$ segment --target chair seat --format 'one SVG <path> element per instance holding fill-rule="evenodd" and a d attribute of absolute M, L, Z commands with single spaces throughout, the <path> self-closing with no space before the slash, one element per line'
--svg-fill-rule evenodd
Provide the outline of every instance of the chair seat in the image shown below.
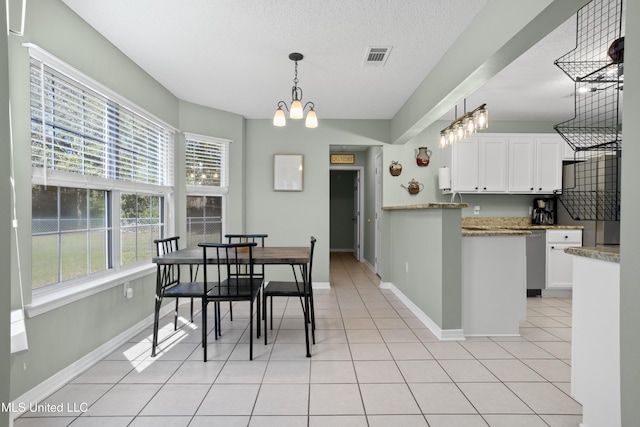
<path fill-rule="evenodd" d="M 166 297 L 178 297 L 182 298 L 195 297 L 201 297 L 205 294 L 204 287 L 205 286 L 203 282 L 182 282 L 184 283 L 179 283 L 169 288 L 165 288 L 164 295 Z M 210 285 L 209 291 L 211 287 Z"/>
<path fill-rule="evenodd" d="M 263 281 L 261 278 L 256 278 L 252 279 L 247 278 L 241 278 L 239 279 L 234 278 L 225 280 L 220 284 L 216 284 L 207 292 L 207 299 L 222 299 L 226 300 L 238 298 L 239 299 L 246 300 L 249 298 L 255 299 L 260 291 Z"/>
<path fill-rule="evenodd" d="M 292 281 L 270 281 L 265 288 L 264 292 L 265 296 L 281 296 L 285 297 L 287 296 L 291 297 L 296 296 L 303 295 L 304 291 L 304 284 L 300 282 L 297 283 Z"/>

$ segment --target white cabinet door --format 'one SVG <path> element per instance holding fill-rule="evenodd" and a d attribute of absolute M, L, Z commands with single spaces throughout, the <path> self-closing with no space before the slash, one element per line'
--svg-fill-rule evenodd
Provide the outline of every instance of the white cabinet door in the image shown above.
<path fill-rule="evenodd" d="M 582 230 L 547 230 L 546 237 L 546 289 L 563 288 L 572 288 L 573 284 L 573 261 L 574 257 L 565 253 L 564 250 L 569 247 L 582 246 Z"/>
<path fill-rule="evenodd" d="M 480 142 L 480 191 L 487 192 L 507 192 L 507 138 L 502 138 L 498 139 L 494 138 L 482 139 Z"/>
<path fill-rule="evenodd" d="M 535 161 L 536 149 L 535 142 L 531 139 L 513 139 L 509 141 L 509 160 L 508 165 L 509 173 L 508 188 L 509 192 L 524 193 L 529 193 L 534 192 L 535 168 Z"/>
<path fill-rule="evenodd" d="M 479 189 L 479 152 L 477 139 L 473 138 L 469 138 L 463 141 L 455 143 L 453 147 L 452 183 L 452 191 L 459 192 L 477 192 Z"/>
<path fill-rule="evenodd" d="M 547 269 L 547 289 L 560 288 L 571 288 L 573 284 L 573 256 L 565 253 L 564 249 L 576 245 L 556 244 L 548 244 L 547 247 L 546 261 Z"/>
<path fill-rule="evenodd" d="M 536 178 L 535 191 L 538 193 L 553 193 L 554 190 L 560 190 L 562 187 L 562 151 L 563 147 L 561 144 L 562 141 L 555 138 L 539 139 L 536 145 Z"/>

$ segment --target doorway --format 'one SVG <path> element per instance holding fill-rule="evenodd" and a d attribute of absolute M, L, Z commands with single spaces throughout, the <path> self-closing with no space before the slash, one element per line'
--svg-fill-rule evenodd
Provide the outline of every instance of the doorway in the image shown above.
<path fill-rule="evenodd" d="M 362 261 L 363 235 L 363 222 L 362 218 L 363 212 L 363 167 L 352 166 L 346 167 L 340 166 L 330 168 L 330 250 L 334 252 L 352 252 L 358 261 Z"/>

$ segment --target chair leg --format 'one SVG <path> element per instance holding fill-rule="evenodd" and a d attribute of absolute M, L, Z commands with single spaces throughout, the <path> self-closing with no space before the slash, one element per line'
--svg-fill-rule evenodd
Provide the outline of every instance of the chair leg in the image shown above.
<path fill-rule="evenodd" d="M 204 362 L 207 362 L 207 302 L 206 298 L 202 298 L 202 336 L 203 354 L 203 358 Z"/>
<path fill-rule="evenodd" d="M 179 298 L 176 298 L 174 314 L 174 331 L 178 330 L 177 329 L 178 312 L 179 306 Z"/>
<path fill-rule="evenodd" d="M 262 296 L 263 310 L 264 333 L 264 342 L 266 346 L 268 343 L 267 334 L 268 336 L 267 329 L 268 331 L 267 322 L 267 311 L 268 313 L 267 306 L 267 297 L 263 292 Z"/>
<path fill-rule="evenodd" d="M 250 312 L 249 317 L 250 315 L 249 328 L 249 334 L 250 344 L 249 342 L 250 348 L 250 360 L 253 360 L 253 300 L 251 300 L 250 303 Z"/>
<path fill-rule="evenodd" d="M 190 307 L 190 320 L 192 324 L 194 320 L 194 298 L 191 298 Z"/>
<path fill-rule="evenodd" d="M 233 305 L 232 301 L 229 301 L 229 307 L 230 321 L 233 321 L 233 314 L 232 303 Z"/>
<path fill-rule="evenodd" d="M 161 306 L 162 298 L 156 296 L 155 306 L 154 321 L 153 339 L 152 346 L 152 352 L 150 356 L 155 357 L 156 353 L 156 349 L 158 341 L 158 336 L 159 314 L 160 308 Z"/>

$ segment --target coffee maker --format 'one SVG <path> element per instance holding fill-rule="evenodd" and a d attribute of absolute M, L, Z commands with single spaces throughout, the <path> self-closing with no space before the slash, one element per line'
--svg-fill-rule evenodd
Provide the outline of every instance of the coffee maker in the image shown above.
<path fill-rule="evenodd" d="M 532 224 L 541 225 L 552 225 L 556 223 L 556 198 L 534 198 L 533 201 L 532 217 L 531 220 Z"/>

